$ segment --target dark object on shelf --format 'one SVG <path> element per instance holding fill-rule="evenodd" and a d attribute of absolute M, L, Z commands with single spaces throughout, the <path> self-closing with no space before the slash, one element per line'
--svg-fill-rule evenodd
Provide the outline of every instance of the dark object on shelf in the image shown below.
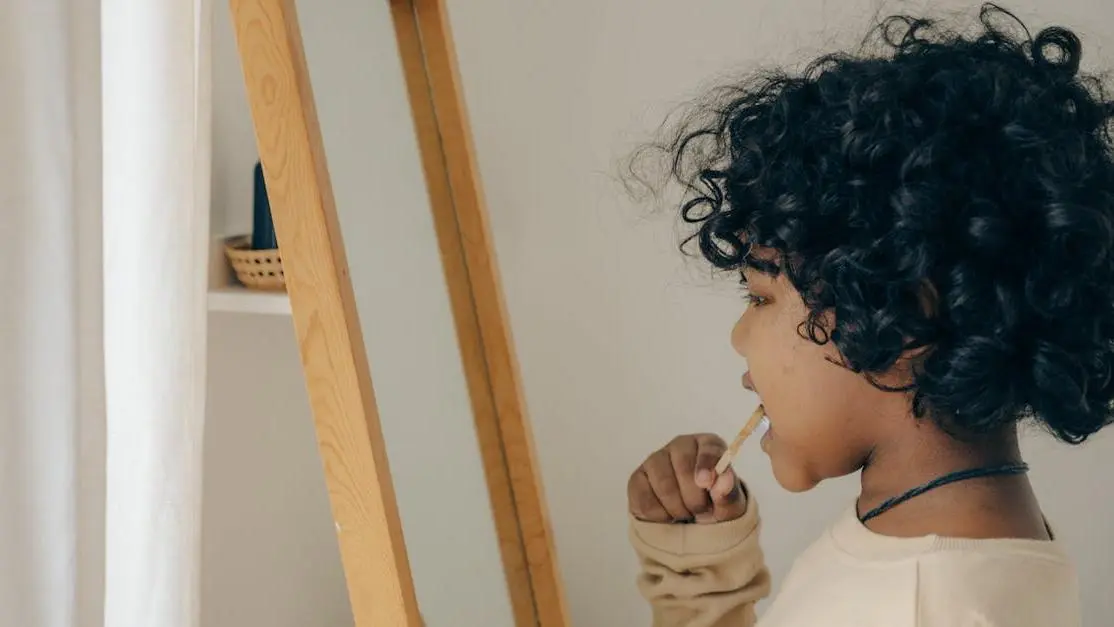
<path fill-rule="evenodd" d="M 254 170 L 253 223 L 253 228 L 251 238 L 251 248 L 255 250 L 273 250 L 278 248 L 277 238 L 275 232 L 261 163 L 257 161 Z"/>

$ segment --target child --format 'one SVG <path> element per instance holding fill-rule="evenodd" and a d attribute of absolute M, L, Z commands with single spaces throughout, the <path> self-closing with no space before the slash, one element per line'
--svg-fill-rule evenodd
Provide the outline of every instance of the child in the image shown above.
<path fill-rule="evenodd" d="M 740 272 L 749 303 L 730 341 L 750 367 L 742 385 L 759 395 L 771 425 L 761 444 L 779 484 L 792 492 L 807 491 L 823 480 L 861 471 L 861 494 L 834 525 L 796 560 L 760 627 L 1063 627 L 1081 624 L 1076 573 L 1043 517 L 1019 451 L 1018 422 L 1029 418 L 1067 443 L 1079 443 L 1111 422 L 1114 375 L 1114 154 L 1108 125 L 1114 110 L 1097 81 L 1079 75 L 1080 41 L 1066 28 L 1048 28 L 1031 37 L 1014 15 L 986 5 L 974 36 L 947 32 L 928 20 L 901 17 L 884 20 L 872 38 L 884 52 L 825 56 L 798 76 L 768 74 L 715 94 L 711 104 L 688 118 L 666 148 L 671 175 L 691 192 L 680 213 L 695 225 L 700 252 L 717 268 Z M 631 539 L 644 567 L 638 582 L 659 627 L 744 627 L 756 624 L 754 604 L 769 593 L 770 581 L 758 542 L 759 508 L 732 471 L 716 477 L 713 469 L 726 444 L 714 435 L 681 436 L 645 460 L 630 479 Z"/>

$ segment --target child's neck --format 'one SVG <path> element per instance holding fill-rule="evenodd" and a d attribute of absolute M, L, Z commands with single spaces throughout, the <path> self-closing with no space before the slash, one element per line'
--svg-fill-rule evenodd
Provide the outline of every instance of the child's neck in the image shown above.
<path fill-rule="evenodd" d="M 936 488 L 915 497 L 868 522 L 871 530 L 888 535 L 911 537 L 932 534 L 953 537 L 982 538 L 1009 537 L 1047 539 L 1044 521 L 1030 483 L 1025 475 L 1011 475 L 965 480 Z M 1021 455 L 1016 430 L 967 442 L 956 440 L 928 423 L 921 422 L 914 429 L 892 438 L 876 447 L 861 474 L 861 493 L 857 504 L 861 515 L 888 499 L 954 471 L 1021 462 Z"/>

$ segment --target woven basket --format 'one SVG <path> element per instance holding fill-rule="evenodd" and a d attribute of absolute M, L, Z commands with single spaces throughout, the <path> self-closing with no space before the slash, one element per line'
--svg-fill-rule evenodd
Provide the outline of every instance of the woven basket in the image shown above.
<path fill-rule="evenodd" d="M 286 287 L 279 249 L 256 250 L 250 249 L 250 236 L 237 236 L 225 240 L 225 252 L 238 280 L 250 289 L 273 291 L 285 291 Z"/>

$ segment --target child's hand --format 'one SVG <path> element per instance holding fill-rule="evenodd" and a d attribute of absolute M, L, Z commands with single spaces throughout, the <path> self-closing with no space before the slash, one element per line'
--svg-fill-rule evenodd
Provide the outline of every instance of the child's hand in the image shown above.
<path fill-rule="evenodd" d="M 630 512 L 639 520 L 657 523 L 682 523 L 686 522 L 709 523 L 729 521 L 741 517 L 746 511 L 746 500 L 741 485 L 732 468 L 728 468 L 723 475 L 716 476 L 715 467 L 728 445 L 718 436 L 709 434 L 680 435 L 664 447 L 650 455 L 631 476 L 628 485 L 628 501 Z"/>

